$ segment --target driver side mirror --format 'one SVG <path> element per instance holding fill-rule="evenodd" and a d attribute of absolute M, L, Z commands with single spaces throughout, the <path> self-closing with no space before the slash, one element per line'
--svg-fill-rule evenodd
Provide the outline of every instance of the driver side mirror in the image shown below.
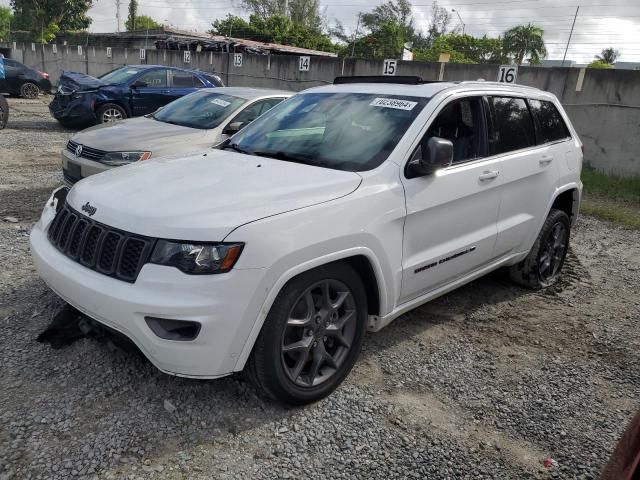
<path fill-rule="evenodd" d="M 140 80 L 137 80 L 131 84 L 130 87 L 132 89 L 147 87 L 149 85 L 145 82 Z"/>
<path fill-rule="evenodd" d="M 433 174 L 436 170 L 450 166 L 453 161 L 453 143 L 449 140 L 438 137 L 431 137 L 426 144 L 421 143 L 414 153 L 412 158 L 407 165 L 405 174 L 407 178 L 414 178 Z"/>
<path fill-rule="evenodd" d="M 228 125 L 225 128 L 222 133 L 225 134 L 232 135 L 236 133 L 246 126 L 248 124 L 245 122 L 233 122 Z"/>

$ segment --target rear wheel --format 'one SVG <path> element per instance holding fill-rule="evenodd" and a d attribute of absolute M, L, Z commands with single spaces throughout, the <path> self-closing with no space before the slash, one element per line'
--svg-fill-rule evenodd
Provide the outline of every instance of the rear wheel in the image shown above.
<path fill-rule="evenodd" d="M 20 90 L 20 95 L 24 98 L 30 99 L 34 99 L 38 97 L 40 93 L 40 89 L 39 86 L 32 82 L 26 82 L 21 85 Z"/>
<path fill-rule="evenodd" d="M 526 287 L 534 289 L 543 288 L 554 284 L 560 277 L 562 267 L 568 250 L 570 233 L 570 221 L 568 215 L 563 211 L 552 208 L 527 258 L 518 264 L 510 267 L 510 276 L 513 281 Z"/>
<path fill-rule="evenodd" d="M 127 117 L 126 111 L 120 106 L 116 104 L 108 103 L 99 107 L 96 113 L 98 123 L 110 123 L 121 120 L 126 119 Z"/>
<path fill-rule="evenodd" d="M 271 397 L 287 404 L 300 405 L 316 401 L 330 394 L 347 376 L 358 357 L 365 330 L 367 318 L 366 292 L 358 275 L 349 265 L 336 263 L 304 273 L 288 282 L 276 298 L 254 347 L 248 366 L 250 373 L 258 387 Z"/>
<path fill-rule="evenodd" d="M 4 96 L 0 94 L 0 129 L 6 128 L 5 127 L 8 121 L 9 115 L 9 106 L 7 101 Z"/>

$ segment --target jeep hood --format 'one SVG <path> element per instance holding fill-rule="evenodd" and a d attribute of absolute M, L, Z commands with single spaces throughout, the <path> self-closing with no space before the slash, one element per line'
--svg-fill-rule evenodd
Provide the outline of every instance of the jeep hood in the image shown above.
<path fill-rule="evenodd" d="M 236 227 L 263 218 L 325 202 L 347 195 L 359 187 L 362 178 L 356 173 L 336 170 L 219 150 L 211 150 L 205 154 L 201 153 L 189 156 L 154 159 L 118 168 L 86 178 L 74 185 L 66 200 L 79 213 L 87 202 L 96 209 L 91 219 L 125 231 L 154 237 L 195 241 L 221 241 Z"/>
<path fill-rule="evenodd" d="M 59 89 L 64 93 L 86 90 L 93 90 L 108 84 L 97 78 L 89 75 L 77 72 L 65 72 L 63 71 L 59 79 Z"/>

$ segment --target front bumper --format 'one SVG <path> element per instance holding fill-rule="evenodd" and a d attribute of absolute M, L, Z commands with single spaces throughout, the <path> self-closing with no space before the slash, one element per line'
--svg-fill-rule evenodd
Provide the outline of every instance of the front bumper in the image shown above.
<path fill-rule="evenodd" d="M 54 118 L 64 125 L 82 126 L 95 124 L 97 120 L 94 110 L 94 102 L 90 95 L 84 95 L 78 98 L 73 98 L 68 93 L 67 95 L 56 93 L 55 97 L 49 105 L 49 111 Z"/>
<path fill-rule="evenodd" d="M 65 148 L 61 152 L 61 160 L 65 185 L 66 183 L 69 187 L 83 178 L 115 168 L 97 161 L 75 156 L 75 155 Z"/>
<path fill-rule="evenodd" d="M 47 230 L 55 213 L 50 201 L 40 220 L 32 230 L 30 239 L 32 256 L 40 276 L 54 292 L 71 305 L 90 317 L 130 338 L 156 367 L 164 372 L 184 377 L 215 378 L 232 373 L 250 330 L 258 314 L 255 308 L 256 293 L 260 297 L 258 286 L 264 275 L 264 270 L 235 270 L 219 275 L 187 275 L 174 268 L 150 264 L 143 267 L 135 283 L 131 284 L 95 272 L 68 258 L 57 250 L 47 238 Z M 200 334 L 192 341 L 164 340 L 155 335 L 145 321 L 144 316 L 195 321 L 201 324 Z"/>

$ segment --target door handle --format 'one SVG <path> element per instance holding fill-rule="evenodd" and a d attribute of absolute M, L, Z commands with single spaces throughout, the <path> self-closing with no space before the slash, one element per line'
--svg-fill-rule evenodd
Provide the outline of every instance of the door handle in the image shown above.
<path fill-rule="evenodd" d="M 499 176 L 499 171 L 485 171 L 479 176 L 479 180 L 482 181 L 486 181 L 494 179 Z"/>
<path fill-rule="evenodd" d="M 553 161 L 553 156 L 543 156 L 539 159 L 539 163 L 542 167 L 543 166 L 547 165 Z"/>

